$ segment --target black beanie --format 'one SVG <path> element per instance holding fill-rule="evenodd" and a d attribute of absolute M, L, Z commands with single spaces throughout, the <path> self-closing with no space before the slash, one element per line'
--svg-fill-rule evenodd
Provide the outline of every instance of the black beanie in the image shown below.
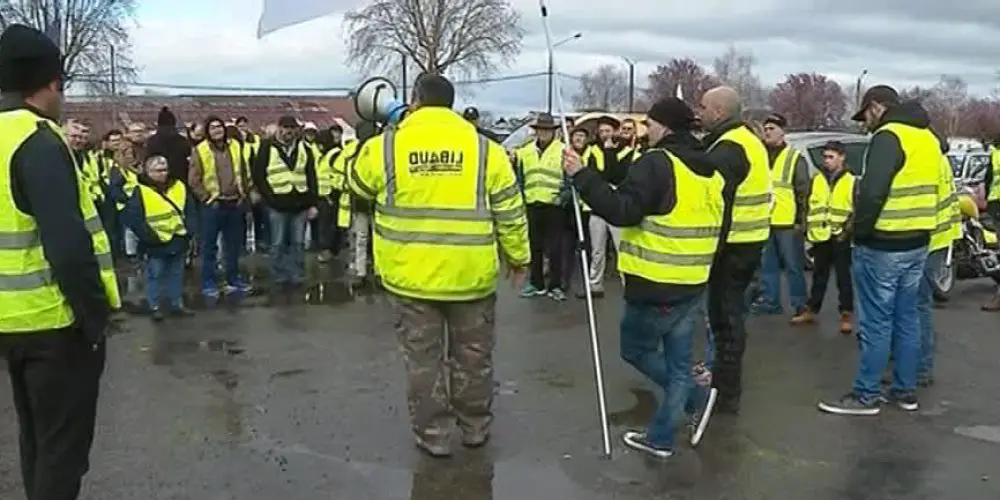
<path fill-rule="evenodd" d="M 0 91 L 9 92 L 28 92 L 38 90 L 63 76 L 62 57 L 59 48 L 42 31 L 20 24 L 9 25 L 0 36 Z"/>
<path fill-rule="evenodd" d="M 157 126 L 164 127 L 176 127 L 177 123 L 176 116 L 170 111 L 168 107 L 164 106 L 160 111 L 157 118 Z"/>
<path fill-rule="evenodd" d="M 675 97 L 669 97 L 661 99 L 654 103 L 647 114 L 648 118 L 661 124 L 675 131 L 682 130 L 690 130 L 695 122 L 695 116 L 692 109 L 683 101 Z"/>

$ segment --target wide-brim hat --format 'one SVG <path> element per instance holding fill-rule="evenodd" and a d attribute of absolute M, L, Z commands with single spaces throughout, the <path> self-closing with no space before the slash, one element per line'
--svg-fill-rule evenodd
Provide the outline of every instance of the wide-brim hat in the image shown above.
<path fill-rule="evenodd" d="M 560 125 L 551 114 L 547 113 L 540 113 L 529 127 L 536 129 L 558 129 Z"/>

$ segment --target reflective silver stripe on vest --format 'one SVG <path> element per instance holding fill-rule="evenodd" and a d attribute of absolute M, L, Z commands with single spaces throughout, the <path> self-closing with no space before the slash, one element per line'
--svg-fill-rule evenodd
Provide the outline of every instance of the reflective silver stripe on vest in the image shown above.
<path fill-rule="evenodd" d="M 0 291 L 18 291 L 31 290 L 55 284 L 52 279 L 50 269 L 46 268 L 19 275 L 0 275 Z M 37 230 L 18 232 L 8 232 L 0 233 L 0 250 L 28 250 L 41 246 L 41 241 Z M 98 216 L 94 216 L 85 220 L 85 227 L 92 236 L 105 230 Z M 102 271 L 110 271 L 114 269 L 111 253 L 102 253 L 95 256 Z"/>
<path fill-rule="evenodd" d="M 686 239 L 697 239 L 717 237 L 721 230 L 721 226 L 717 227 L 706 226 L 694 227 L 685 227 L 667 226 L 645 219 L 640 224 L 640 228 L 645 231 L 661 236 L 669 238 Z"/>
<path fill-rule="evenodd" d="M 793 173 L 792 174 L 793 165 L 798 158 L 797 152 L 789 147 L 787 147 L 788 152 L 787 152 L 785 160 L 781 168 L 780 176 L 778 181 L 774 184 L 779 187 L 793 187 L 792 181 Z"/>
<path fill-rule="evenodd" d="M 482 135 L 478 135 L 478 159 L 476 185 L 476 205 L 474 209 L 404 207 L 396 206 L 396 197 L 397 185 L 395 163 L 395 128 L 385 132 L 383 146 L 385 186 L 385 202 L 376 206 L 376 211 L 381 214 L 393 217 L 415 219 L 435 219 L 465 221 L 488 221 L 492 218 L 487 203 L 486 174 L 488 140 Z M 448 233 L 420 233 L 409 234 L 440 237 L 443 243 L 447 245 Z M 423 242 L 423 236 L 414 236 L 414 240 L 397 240 L 395 233 L 391 236 L 382 235 L 390 240 Z M 386 230 L 388 234 L 399 232 Z M 489 244 L 493 244 L 492 235 L 490 240 Z M 451 236 L 469 236 L 452 234 Z M 472 243 L 453 243 L 457 244 L 474 244 Z M 363 184 L 358 186 L 364 188 Z"/>
<path fill-rule="evenodd" d="M 752 195 L 737 195 L 734 200 L 733 206 L 753 206 L 767 204 L 770 202 L 770 194 L 764 193 L 766 194 Z"/>
<path fill-rule="evenodd" d="M 623 254 L 627 254 L 642 260 L 659 264 L 681 266 L 711 266 L 716 253 L 687 255 L 675 254 L 670 254 L 659 252 L 644 248 L 627 241 L 620 242 L 620 250 Z"/>

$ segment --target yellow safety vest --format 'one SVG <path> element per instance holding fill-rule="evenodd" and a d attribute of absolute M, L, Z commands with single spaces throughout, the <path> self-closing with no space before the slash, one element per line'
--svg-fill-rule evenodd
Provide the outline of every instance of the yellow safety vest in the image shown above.
<path fill-rule="evenodd" d="M 138 178 L 138 174 L 128 168 L 118 166 L 112 168 L 117 168 L 122 175 L 124 181 L 122 189 L 125 196 L 127 198 L 131 197 L 136 189 L 139 185 Z M 124 210 L 125 206 L 125 202 L 120 201 L 116 203 L 118 211 Z"/>
<path fill-rule="evenodd" d="M 81 171 L 81 176 L 86 186 L 89 197 L 96 203 L 103 201 L 104 197 L 104 188 L 102 184 L 103 173 L 102 162 L 98 155 L 92 151 L 88 151 L 83 155 L 84 161 Z"/>
<path fill-rule="evenodd" d="M 186 236 L 187 232 L 183 215 L 187 198 L 187 191 L 183 182 L 174 181 L 165 194 L 160 193 L 153 188 L 145 185 L 140 185 L 139 190 L 147 224 L 156 234 L 160 242 L 165 243 L 170 241 L 176 236 Z"/>
<path fill-rule="evenodd" d="M 727 239 L 728 243 L 744 243 L 761 242 L 767 240 L 770 234 L 770 206 L 772 187 L 767 151 L 760 139 L 746 126 L 741 125 L 726 132 L 710 146 L 710 151 L 723 141 L 730 141 L 740 146 L 749 162 L 750 168 L 746 177 L 736 190 L 732 211 L 732 222 Z"/>
<path fill-rule="evenodd" d="M 338 180 L 334 178 L 338 175 L 333 170 L 332 162 L 333 156 L 340 151 L 340 147 L 335 147 L 320 156 L 314 156 L 319 159 L 315 166 L 317 181 L 318 194 L 322 197 L 329 196 L 336 187 Z M 341 178 L 340 182 L 343 182 Z"/>
<path fill-rule="evenodd" d="M 649 215 L 644 217 L 639 227 L 623 227 L 617 267 L 623 273 L 640 277 L 654 282 L 685 285 L 699 285 L 707 282 L 715 254 L 718 248 L 724 212 L 724 201 L 722 195 L 724 180 L 717 172 L 710 178 L 697 175 L 680 159 L 668 151 L 660 149 L 651 149 L 643 154 L 666 154 L 672 163 L 678 202 L 668 215 Z"/>
<path fill-rule="evenodd" d="M 341 192 L 338 205 L 337 220 L 337 227 L 346 229 L 350 227 L 352 218 L 351 201 L 351 196 L 350 189 L 347 188 L 347 179 L 349 171 L 358 147 L 359 142 L 355 139 L 345 141 L 345 143 L 340 155 L 335 158 L 332 164 L 332 168 L 335 181 L 340 178 L 340 183 L 339 188 Z"/>
<path fill-rule="evenodd" d="M 796 221 L 796 201 L 794 189 L 794 177 L 796 164 L 800 157 L 800 152 L 786 145 L 783 150 L 778 154 L 770 168 L 771 179 L 773 188 L 774 202 L 771 214 L 771 226 L 793 226 Z"/>
<path fill-rule="evenodd" d="M 642 151 L 640 146 L 626 146 L 617 152 L 616 158 L 617 162 L 634 163 L 641 157 Z"/>
<path fill-rule="evenodd" d="M 1000 201 L 1000 149 L 994 148 L 991 153 L 992 179 L 987 198 L 988 201 Z"/>
<path fill-rule="evenodd" d="M 596 168 L 599 172 L 603 172 L 605 169 L 605 158 L 602 149 L 596 145 L 589 145 L 581 156 L 581 158 L 583 165 L 589 165 L 590 159 L 594 159 Z M 593 210 L 581 198 L 580 201 L 582 211 L 589 212 Z M 613 190 L 615 186 L 611 186 Z"/>
<path fill-rule="evenodd" d="M 294 170 L 289 168 L 279 153 L 280 144 L 275 143 L 271 145 L 269 163 L 267 169 L 267 182 L 275 194 L 289 194 L 293 192 L 306 193 L 308 189 L 308 183 L 306 169 L 310 149 L 300 142 L 296 146 L 296 163 Z"/>
<path fill-rule="evenodd" d="M 845 223 L 853 212 L 853 197 L 856 178 L 851 172 L 845 170 L 835 182 L 831 189 L 830 180 L 822 173 L 818 173 L 813 177 L 808 202 L 808 209 L 806 221 L 808 242 L 818 243 L 827 241 L 843 232 Z"/>
<path fill-rule="evenodd" d="M 252 165 L 260 145 L 260 140 L 259 138 L 253 142 L 246 142 L 242 143 L 241 150 L 242 157 L 245 165 Z"/>
<path fill-rule="evenodd" d="M 209 195 L 209 201 L 213 200 L 219 196 L 220 190 L 217 167 L 215 160 L 215 156 L 211 146 L 208 141 L 204 141 L 195 148 L 197 154 L 198 154 L 202 169 L 203 184 L 204 188 Z M 238 141 L 230 139 L 227 144 L 233 169 L 233 175 L 238 191 L 242 197 L 245 193 L 243 182 L 244 177 L 243 170 L 243 157 L 240 145 Z"/>
<path fill-rule="evenodd" d="M 385 288 L 395 294 L 424 300 L 461 301 L 477 300 L 495 293 L 499 267 L 498 239 L 504 240 L 512 265 L 523 265 L 529 261 L 525 211 L 512 169 L 501 147 L 478 134 L 473 126 L 449 109 L 425 108 L 412 113 L 397 126 L 367 141 L 350 173 L 349 182 L 352 190 L 375 203 L 373 234 L 374 258 Z"/>
<path fill-rule="evenodd" d="M 0 113 L 0 185 L 0 334 L 21 334 L 68 327 L 75 322 L 74 313 L 59 287 L 53 280 L 48 262 L 45 257 L 37 225 L 33 217 L 20 211 L 13 200 L 11 169 L 12 158 L 21 145 L 41 127 L 47 127 L 63 141 L 68 152 L 69 146 L 58 125 L 25 109 Z M 108 302 L 113 309 L 121 308 L 121 303 L 111 255 L 109 241 L 80 173 L 74 164 L 73 169 L 77 174 L 79 209 L 86 226 L 91 234 L 93 249 L 100 265 L 100 273 Z"/>
<path fill-rule="evenodd" d="M 889 123 L 880 127 L 875 133 L 886 131 L 895 135 L 899 141 L 905 160 L 903 167 L 893 178 L 890 191 L 875 226 L 875 230 L 885 232 L 932 231 L 937 227 L 937 194 L 942 158 L 938 138 L 928 129 L 917 128 L 899 123 Z"/>
<path fill-rule="evenodd" d="M 937 226 L 932 232 L 928 251 L 934 251 L 947 248 L 956 240 L 962 238 L 962 231 L 961 227 L 962 217 L 955 188 L 953 174 L 950 164 L 946 157 L 942 154 L 941 172 L 937 188 Z"/>
<path fill-rule="evenodd" d="M 540 155 L 536 142 L 532 142 L 517 150 L 517 156 L 523 170 L 524 193 L 525 201 L 529 204 L 533 203 L 558 204 L 563 180 L 562 156 L 565 146 L 560 140 L 554 139 Z"/>

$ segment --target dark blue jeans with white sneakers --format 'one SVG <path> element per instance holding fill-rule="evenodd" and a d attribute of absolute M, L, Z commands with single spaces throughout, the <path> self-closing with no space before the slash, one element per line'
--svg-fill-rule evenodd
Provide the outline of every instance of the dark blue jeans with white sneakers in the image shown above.
<path fill-rule="evenodd" d="M 673 449 L 675 444 L 675 430 L 685 419 L 685 408 L 693 382 L 691 373 L 693 334 L 703 298 L 703 294 L 695 294 L 668 305 L 626 303 L 621 322 L 620 349 L 622 358 L 663 390 L 664 394 L 660 404 L 647 428 L 646 439 L 649 445 L 662 449 Z"/>

